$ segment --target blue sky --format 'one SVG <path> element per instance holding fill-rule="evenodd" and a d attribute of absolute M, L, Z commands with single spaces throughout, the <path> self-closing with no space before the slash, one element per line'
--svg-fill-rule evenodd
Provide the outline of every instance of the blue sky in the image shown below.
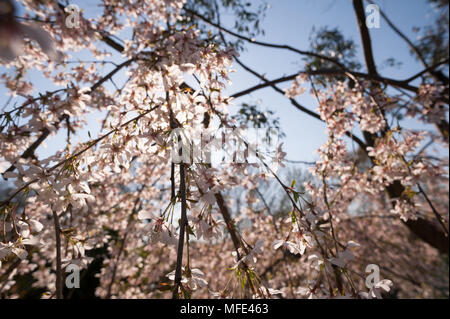
<path fill-rule="evenodd" d="M 347 38 L 351 38 L 357 43 L 360 60 L 363 65 L 358 30 L 351 0 L 268 0 L 270 7 L 261 25 L 266 34 L 257 38 L 262 41 L 289 45 L 305 50 L 309 49 L 309 36 L 313 26 L 322 26 L 339 27 Z M 274 110 L 280 119 L 281 127 L 286 135 L 285 144 L 289 159 L 296 160 L 311 161 L 315 159 L 314 151 L 326 140 L 325 125 L 294 108 L 289 101 L 271 88 L 266 88 L 236 101 L 259 102 L 262 108 Z M 411 57 L 407 46 L 382 19 L 380 29 L 371 29 L 375 57 L 382 75 L 398 79 L 406 78 L 422 70 L 422 66 Z M 302 58 L 294 53 L 282 50 L 266 48 L 248 44 L 247 51 L 241 54 L 241 61 L 270 79 L 294 73 L 302 69 Z M 433 9 L 423 0 L 382 0 L 376 2 L 391 19 L 411 40 L 417 36 L 412 32 L 413 26 L 432 24 Z M 235 65 L 237 72 L 231 75 L 233 85 L 225 92 L 231 94 L 260 83 L 257 78 Z M 38 148 L 38 154 L 43 157 L 53 154 L 64 142 L 65 132 L 47 141 L 47 146 Z M 31 72 L 28 77 L 41 92 L 52 89 L 38 72 Z M 81 133 L 80 140 L 88 140 L 87 130 L 91 131 L 91 136 L 95 138 L 99 126 L 96 121 L 100 119 L 99 113 L 98 118 L 94 116 L 89 118 L 89 127 Z M 92 0 L 73 1 L 84 9 L 87 16 L 95 15 L 97 11 Z M 301 104 L 315 111 L 316 103 L 313 97 L 306 94 L 298 99 Z M 403 63 L 400 68 L 381 67 L 383 61 L 391 57 Z M 222 18 L 224 26 L 229 27 L 233 26 L 232 17 L 225 14 Z M 0 84 L 1 107 L 6 100 L 4 87 Z M 114 79 L 118 84 L 125 78 L 119 74 Z M 105 75 L 111 67 L 105 66 Z M 121 60 L 120 56 L 115 55 L 114 59 Z M 279 85 L 284 88 L 290 84 Z M 0 67 L 2 73 L 4 68 Z"/>

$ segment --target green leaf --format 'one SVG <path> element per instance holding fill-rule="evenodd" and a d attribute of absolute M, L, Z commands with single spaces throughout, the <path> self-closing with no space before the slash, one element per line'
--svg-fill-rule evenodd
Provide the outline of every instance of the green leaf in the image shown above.
<path fill-rule="evenodd" d="M 294 180 L 296 179 L 292 180 L 291 184 L 291 188 L 295 188 L 294 187 L 296 183 L 296 180 Z"/>

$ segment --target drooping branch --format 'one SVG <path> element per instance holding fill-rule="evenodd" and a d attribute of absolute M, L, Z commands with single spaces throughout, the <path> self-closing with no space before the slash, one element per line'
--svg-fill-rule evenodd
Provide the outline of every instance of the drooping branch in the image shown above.
<path fill-rule="evenodd" d="M 120 129 L 140 119 L 154 110 L 160 107 L 162 105 L 156 105 L 150 109 L 131 119 L 121 125 L 117 128 L 111 130 L 107 133 L 92 141 L 90 141 L 86 147 L 69 157 L 54 165 L 47 170 L 47 173 L 51 173 L 51 172 L 84 153 L 96 145 L 101 141 L 112 134 L 116 132 Z M 0 202 L 0 208 L 11 202 L 12 199 L 25 189 L 29 187 L 30 185 L 36 183 L 41 179 L 37 178 L 28 182 L 24 185 L 18 189 L 4 201 Z"/>
<path fill-rule="evenodd" d="M 56 298 L 59 299 L 63 299 L 63 291 L 62 272 L 61 249 L 61 231 L 58 214 L 53 210 L 52 212 L 53 216 L 55 232 L 56 244 Z"/>
<path fill-rule="evenodd" d="M 187 216 L 186 193 L 186 187 L 185 164 L 181 162 L 179 166 L 180 170 L 180 189 L 179 189 L 181 200 L 181 210 L 180 229 L 178 246 L 177 251 L 177 262 L 176 266 L 174 282 L 173 299 L 178 299 L 178 290 L 181 284 L 182 278 L 182 268 L 183 252 L 184 244 L 185 230 L 187 226 Z"/>
<path fill-rule="evenodd" d="M 194 11 L 187 8 L 183 8 L 187 13 L 191 15 L 224 32 L 240 39 L 256 45 L 258 45 L 271 48 L 284 49 L 301 55 L 305 55 L 314 57 L 330 62 L 343 69 L 346 70 L 348 69 L 340 62 L 333 58 L 309 51 L 301 50 L 288 45 L 283 45 L 264 42 L 258 41 L 239 34 L 223 27 L 203 16 Z"/>

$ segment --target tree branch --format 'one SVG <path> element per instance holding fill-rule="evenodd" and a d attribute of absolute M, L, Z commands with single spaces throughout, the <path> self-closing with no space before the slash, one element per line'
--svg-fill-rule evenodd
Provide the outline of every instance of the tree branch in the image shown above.
<path fill-rule="evenodd" d="M 364 55 L 367 68 L 369 74 L 375 75 L 379 74 L 377 72 L 376 65 L 374 59 L 371 40 L 369 31 L 366 25 L 366 18 L 362 0 L 353 0 L 353 4 L 358 23 L 359 30 L 363 47 Z"/>
<path fill-rule="evenodd" d="M 62 273 L 61 250 L 61 237 L 60 239 L 61 231 L 58 215 L 57 215 L 56 211 L 52 210 L 55 231 L 56 243 L 56 298 L 59 299 L 63 299 L 63 290 Z"/>
<path fill-rule="evenodd" d="M 180 183 L 181 205 L 181 211 L 180 230 L 178 246 L 177 253 L 177 262 L 176 266 L 174 282 L 175 282 L 175 286 L 173 292 L 173 299 L 178 299 L 178 289 L 181 284 L 182 278 L 182 264 L 184 243 L 185 229 L 187 225 L 187 215 L 186 210 L 187 212 L 186 197 L 186 184 L 185 167 L 184 163 L 180 163 Z"/>
<path fill-rule="evenodd" d="M 316 58 L 328 61 L 345 70 L 348 70 L 344 65 L 335 59 L 322 55 L 309 51 L 301 50 L 288 45 L 284 45 L 268 43 L 255 40 L 244 36 L 227 29 L 217 24 L 203 16 L 187 8 L 183 8 L 186 12 L 196 17 L 210 25 L 226 33 L 238 38 L 249 42 L 253 44 L 271 48 L 284 49 L 294 52 L 301 55 L 306 55 L 316 57 Z"/>

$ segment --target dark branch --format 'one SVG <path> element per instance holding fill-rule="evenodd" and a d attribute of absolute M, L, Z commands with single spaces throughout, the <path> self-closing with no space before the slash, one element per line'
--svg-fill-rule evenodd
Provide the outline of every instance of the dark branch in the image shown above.
<path fill-rule="evenodd" d="M 363 47 L 364 55 L 367 68 L 369 74 L 373 75 L 377 75 L 377 71 L 376 66 L 374 59 L 372 45 L 369 31 L 366 25 L 366 18 L 362 0 L 353 0 L 353 4 L 358 23 L 359 30 Z"/>

